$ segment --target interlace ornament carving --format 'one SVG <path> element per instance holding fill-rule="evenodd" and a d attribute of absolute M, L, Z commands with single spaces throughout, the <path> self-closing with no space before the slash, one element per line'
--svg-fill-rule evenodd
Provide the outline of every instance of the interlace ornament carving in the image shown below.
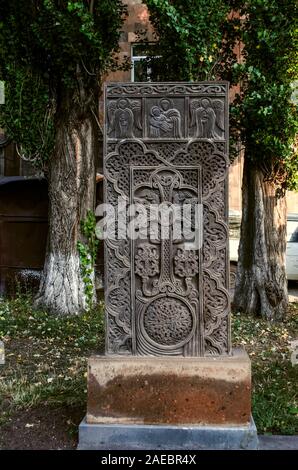
<path fill-rule="evenodd" d="M 225 334 L 225 332 L 229 326 L 228 323 L 227 318 L 223 318 L 220 324 L 217 328 L 213 330 L 211 335 L 205 335 L 205 348 L 206 354 L 213 355 L 220 355 L 229 348 L 229 335 Z"/>
<path fill-rule="evenodd" d="M 131 334 L 125 330 L 125 329 L 118 325 L 115 317 L 109 314 L 109 319 L 108 338 L 109 350 L 108 350 L 110 354 L 125 354 L 129 351 L 131 351 Z"/>
<path fill-rule="evenodd" d="M 140 204 L 148 214 L 151 205 L 191 204 L 191 225 L 192 229 L 196 204 L 203 204 L 203 245 L 201 249 L 186 249 L 187 240 L 181 235 L 175 239 L 171 229 L 167 240 L 162 238 L 163 225 L 158 218 L 156 235 L 152 238 L 140 229 L 145 238 L 141 240 L 105 240 L 106 280 L 107 354 L 176 355 L 220 355 L 230 353 L 229 318 L 229 298 L 227 272 L 227 249 L 228 245 L 226 184 L 228 167 L 227 118 L 228 104 L 226 83 L 154 84 L 108 84 L 106 88 L 106 135 L 104 164 L 106 201 L 117 207 L 119 196 L 124 197 L 129 203 Z"/>
<path fill-rule="evenodd" d="M 185 149 L 186 145 L 186 143 L 179 142 L 166 142 L 160 143 L 152 142 L 148 142 L 147 145 L 148 150 L 153 150 L 157 152 L 166 162 L 170 163 L 173 159 L 174 156 L 177 151 L 181 151 L 181 149 Z"/>
<path fill-rule="evenodd" d="M 214 273 L 214 275 L 218 277 L 223 286 L 226 285 L 227 281 L 227 272 L 225 268 L 227 256 L 227 250 L 225 246 L 224 248 L 216 250 L 214 258 L 209 261 L 208 265 L 208 269 Z"/>
<path fill-rule="evenodd" d="M 196 275 L 199 271 L 198 258 L 196 251 L 192 250 L 184 250 L 178 249 L 176 253 L 175 260 L 175 274 L 181 277 L 192 277 Z"/>
<path fill-rule="evenodd" d="M 219 189 L 219 183 L 225 180 L 229 163 L 226 155 L 217 150 L 217 145 L 209 141 L 190 141 L 185 151 L 179 152 L 176 153 L 172 161 L 174 165 L 183 164 L 186 160 L 189 165 L 201 165 L 202 169 L 203 185 L 202 183 L 203 196 L 205 199 L 209 198 L 211 194 Z"/>
<path fill-rule="evenodd" d="M 179 343 L 187 338 L 191 332 L 193 326 L 192 315 L 190 311 L 187 307 L 181 300 L 168 297 L 164 297 L 153 301 L 149 304 L 144 315 L 144 328 L 149 337 L 158 344 L 171 346 Z"/>
<path fill-rule="evenodd" d="M 186 95 L 198 94 L 215 96 L 219 95 L 224 96 L 228 90 L 228 84 L 225 83 L 221 84 L 178 84 L 174 85 L 168 84 L 151 84 L 153 85 L 146 84 L 138 85 L 130 84 L 120 85 L 116 83 L 112 84 L 107 84 L 107 91 L 109 96 L 134 96 L 139 95 L 143 96 L 150 95 L 157 95 L 161 96 L 168 95 Z"/>
<path fill-rule="evenodd" d="M 159 255 L 156 248 L 148 245 L 144 245 L 139 247 L 138 247 L 136 256 L 135 257 L 135 273 L 143 278 L 152 277 L 159 273 Z"/>
<path fill-rule="evenodd" d="M 204 310 L 205 330 L 204 335 L 206 352 L 212 354 L 214 353 L 214 349 L 207 350 L 209 349 L 211 343 L 219 355 L 225 353 L 228 347 L 229 333 L 227 330 L 227 316 L 230 308 L 229 293 L 222 287 L 220 287 L 220 281 L 211 275 L 209 271 L 205 270 L 204 273 Z M 221 334 L 217 334 L 220 330 Z"/>
<path fill-rule="evenodd" d="M 210 206 L 216 208 L 216 210 L 219 216 L 219 218 L 224 219 L 225 213 L 225 189 L 224 187 L 218 190 L 217 190 L 210 195 L 208 199 L 208 202 Z"/>

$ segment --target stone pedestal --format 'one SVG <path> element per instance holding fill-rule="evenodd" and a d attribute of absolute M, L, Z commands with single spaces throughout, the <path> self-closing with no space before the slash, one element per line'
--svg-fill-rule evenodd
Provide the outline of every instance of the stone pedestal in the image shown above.
<path fill-rule="evenodd" d="M 251 380 L 250 361 L 244 350 L 234 350 L 232 356 L 194 358 L 144 357 L 112 357 L 94 356 L 89 360 L 88 383 L 88 399 L 86 420 L 80 425 L 80 449 L 147 449 L 151 448 L 170 449 L 252 449 L 257 448 L 257 433 L 250 416 L 251 404 Z"/>
<path fill-rule="evenodd" d="M 250 418 L 251 371 L 249 357 L 241 350 L 231 353 L 228 236 L 228 212 L 229 84 L 225 82 L 156 83 L 107 83 L 105 87 L 105 123 L 104 154 L 105 202 L 109 204 L 109 220 L 105 232 L 105 287 L 106 357 L 92 357 L 89 362 L 87 418 L 80 426 L 80 449 L 214 449 L 257 448 L 256 430 Z"/>

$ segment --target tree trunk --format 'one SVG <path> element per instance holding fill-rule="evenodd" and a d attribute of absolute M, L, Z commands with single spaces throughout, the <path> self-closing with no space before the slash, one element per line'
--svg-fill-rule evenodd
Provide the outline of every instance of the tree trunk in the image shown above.
<path fill-rule="evenodd" d="M 68 100 L 68 105 L 57 111 L 55 150 L 49 163 L 49 199 L 50 203 L 49 216 L 49 230 L 47 251 L 43 274 L 35 305 L 57 314 L 64 315 L 71 315 L 80 313 L 87 308 L 83 279 L 81 275 L 80 260 L 76 243 L 82 238 L 80 231 L 80 221 L 85 218 L 88 210 L 95 210 L 95 151 L 97 143 L 97 128 L 92 115 Z"/>
<path fill-rule="evenodd" d="M 287 219 L 286 196 L 277 197 L 275 185 L 265 180 L 263 172 L 254 165 L 249 159 L 245 157 L 242 192 L 242 214 L 241 233 L 235 291 L 233 306 L 235 310 L 242 311 L 249 314 L 260 315 L 270 321 L 283 319 L 288 304 L 287 281 L 285 267 L 286 245 L 286 227 Z"/>

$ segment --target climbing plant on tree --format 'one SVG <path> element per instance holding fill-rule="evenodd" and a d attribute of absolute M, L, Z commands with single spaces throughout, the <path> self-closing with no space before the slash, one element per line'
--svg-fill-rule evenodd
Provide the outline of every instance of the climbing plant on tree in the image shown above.
<path fill-rule="evenodd" d="M 79 223 L 87 218 L 88 210 L 93 210 L 95 202 L 95 157 L 99 135 L 98 114 L 98 102 L 101 78 L 106 71 L 117 66 L 116 53 L 118 49 L 119 33 L 125 11 L 121 0 L 30 0 L 23 2 L 16 0 L 0 0 L 0 78 L 6 82 L 6 105 L 1 107 L 0 123 L 10 137 L 17 142 L 20 155 L 30 160 L 39 168 L 46 172 L 49 182 L 50 222 L 47 252 L 42 281 L 36 303 L 60 314 L 76 314 L 87 306 L 83 277 L 87 275 L 81 268 L 77 242 L 85 240 Z"/>
<path fill-rule="evenodd" d="M 238 268 L 234 301 L 235 308 L 254 314 L 261 314 L 270 321 L 283 318 L 287 305 L 287 283 L 285 269 L 286 234 L 287 214 L 285 191 L 289 189 L 298 189 L 298 157 L 295 139 L 298 129 L 297 108 L 291 101 L 292 90 L 291 85 L 298 77 L 298 65 L 297 4 L 295 0 L 251 0 L 246 2 L 239 8 L 243 19 L 241 23 L 241 35 L 244 46 L 243 53 L 244 63 L 236 66 L 242 83 L 241 92 L 232 111 L 245 148 L 243 184 L 242 189 L 242 221 Z"/>
<path fill-rule="evenodd" d="M 230 154 L 234 158 L 237 147 L 235 143 L 239 140 L 245 148 L 243 191 L 243 212 L 238 269 L 234 306 L 249 313 L 261 314 L 268 319 L 282 318 L 287 306 L 287 295 L 285 269 L 286 227 L 286 208 L 285 189 L 297 187 L 297 176 L 298 160 L 295 151 L 295 134 L 297 130 L 297 119 L 296 108 L 290 100 L 292 83 L 297 78 L 297 3 L 293 0 L 278 1 L 274 0 L 223 1 L 193 0 L 186 2 L 179 0 L 146 0 L 157 35 L 158 45 L 154 54 L 161 57 L 149 59 L 152 64 L 153 79 L 193 80 L 226 79 L 232 84 L 241 82 L 241 90 L 232 106 L 230 118 L 231 139 Z M 244 42 L 243 56 L 240 64 L 236 62 L 235 46 L 239 48 L 240 41 Z"/>
<path fill-rule="evenodd" d="M 237 57 L 234 49 L 239 29 L 239 18 L 231 13 L 233 2 L 221 0 L 190 0 L 186 2 L 182 0 L 146 0 L 150 15 L 150 19 L 156 33 L 157 41 L 149 61 L 152 68 L 152 78 L 167 80 L 213 80 L 219 78 L 233 82 L 232 65 L 236 62 Z"/>

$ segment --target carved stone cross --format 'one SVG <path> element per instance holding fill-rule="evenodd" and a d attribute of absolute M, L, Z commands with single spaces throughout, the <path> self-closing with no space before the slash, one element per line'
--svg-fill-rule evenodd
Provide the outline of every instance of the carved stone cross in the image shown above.
<path fill-rule="evenodd" d="M 104 160 L 105 186 L 105 201 L 117 209 L 120 198 L 137 208 L 139 220 L 155 219 L 154 231 L 147 230 L 146 221 L 138 226 L 139 237 L 121 236 L 105 239 L 106 275 L 106 354 L 111 355 L 192 356 L 225 355 L 230 353 L 228 225 L 227 200 L 228 150 L 228 83 L 193 83 L 107 84 L 105 91 L 106 120 Z M 188 240 L 183 231 L 176 234 L 174 227 L 177 221 L 176 212 L 179 207 L 184 218 L 184 208 L 191 208 L 187 218 L 195 238 Z M 162 220 L 168 212 L 170 222 L 167 227 Z M 135 219 L 129 215 L 128 220 L 135 230 Z M 114 226 L 119 227 L 120 221 L 119 210 L 118 215 Z"/>

